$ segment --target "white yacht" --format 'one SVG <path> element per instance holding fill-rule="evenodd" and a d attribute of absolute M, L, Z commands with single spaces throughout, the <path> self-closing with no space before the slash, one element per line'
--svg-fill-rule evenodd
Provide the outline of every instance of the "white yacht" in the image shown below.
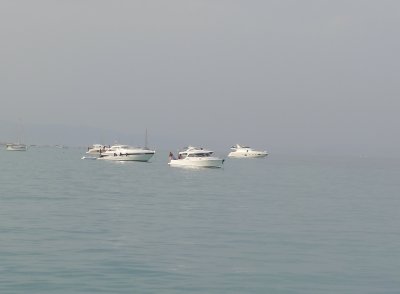
<path fill-rule="evenodd" d="M 183 149 L 178 154 L 177 160 L 170 151 L 170 159 L 169 166 L 192 167 L 206 167 L 219 168 L 223 166 L 224 160 L 220 158 L 212 156 L 213 151 L 207 150 L 200 148 L 190 146 Z"/>
<path fill-rule="evenodd" d="M 88 147 L 86 154 L 95 155 L 99 156 L 101 152 L 105 152 L 108 147 L 104 145 L 99 144 L 95 144 L 90 147 Z"/>
<path fill-rule="evenodd" d="M 231 151 L 228 155 L 228 157 L 241 158 L 260 158 L 265 157 L 268 155 L 267 151 L 258 151 L 251 148 L 247 146 L 242 146 L 238 144 L 235 144 L 237 145 L 231 147 L 232 153 Z"/>
<path fill-rule="evenodd" d="M 128 145 L 114 145 L 104 151 L 102 149 L 100 153 L 98 159 L 104 160 L 123 161 L 141 161 L 146 162 L 152 158 L 155 153 L 155 151 L 140 147 L 132 147 Z"/>
<path fill-rule="evenodd" d="M 25 144 L 15 143 L 8 143 L 10 144 L 6 144 L 6 150 L 11 151 L 25 151 L 27 150 L 27 146 Z"/>

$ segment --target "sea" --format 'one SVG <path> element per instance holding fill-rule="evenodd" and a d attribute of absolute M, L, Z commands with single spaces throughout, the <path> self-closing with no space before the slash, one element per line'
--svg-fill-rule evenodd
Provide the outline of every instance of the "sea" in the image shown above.
<path fill-rule="evenodd" d="M 31 147 L 25 152 L 0 151 L 0 293 L 251 293 L 353 293 L 400 293 L 400 160 L 362 157 L 331 157 L 311 155 L 285 155 L 271 154 L 265 159 L 226 159 L 222 169 L 191 169 L 168 166 L 168 151 L 158 151 L 151 162 L 110 162 L 98 160 L 80 160 L 86 150 L 82 148 L 69 148 Z"/>

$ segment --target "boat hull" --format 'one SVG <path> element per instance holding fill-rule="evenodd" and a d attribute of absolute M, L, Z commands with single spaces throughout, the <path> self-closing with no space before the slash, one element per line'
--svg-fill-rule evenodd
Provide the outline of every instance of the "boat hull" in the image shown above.
<path fill-rule="evenodd" d="M 137 161 L 146 162 L 150 160 L 154 155 L 154 153 L 145 153 L 141 154 L 132 154 L 112 155 L 102 155 L 97 159 L 101 160 L 120 161 Z"/>
<path fill-rule="evenodd" d="M 268 154 L 265 152 L 260 152 L 255 151 L 251 152 L 232 152 L 228 154 L 228 157 L 235 158 L 263 158 L 267 156 Z"/>
<path fill-rule="evenodd" d="M 100 150 L 90 150 L 86 152 L 86 154 L 95 155 L 100 155 Z"/>
<path fill-rule="evenodd" d="M 27 150 L 27 146 L 22 144 L 10 144 L 6 146 L 6 150 L 9 151 L 25 151 Z"/>
<path fill-rule="evenodd" d="M 195 167 L 216 168 L 221 168 L 223 165 L 224 160 L 219 158 L 187 158 L 183 159 L 171 160 L 169 163 L 170 166 L 181 167 Z"/>
<path fill-rule="evenodd" d="M 94 160 L 98 159 L 98 157 L 92 156 L 84 156 L 80 159 L 87 160 Z"/>

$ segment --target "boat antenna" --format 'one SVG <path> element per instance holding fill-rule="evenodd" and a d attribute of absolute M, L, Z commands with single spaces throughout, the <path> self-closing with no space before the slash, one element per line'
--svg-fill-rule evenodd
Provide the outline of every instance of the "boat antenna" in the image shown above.
<path fill-rule="evenodd" d="M 145 130 L 145 149 L 148 149 L 148 140 L 147 127 Z"/>

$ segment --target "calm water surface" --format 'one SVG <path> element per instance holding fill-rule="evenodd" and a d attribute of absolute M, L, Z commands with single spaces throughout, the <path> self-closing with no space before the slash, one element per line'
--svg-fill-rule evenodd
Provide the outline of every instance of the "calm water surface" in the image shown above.
<path fill-rule="evenodd" d="M 190 169 L 170 168 L 167 164 L 167 152 L 159 152 L 151 163 L 121 163 L 101 161 L 79 160 L 85 149 L 30 148 L 27 152 L 0 152 L 0 293 L 361 293 L 400 293 L 400 161 L 363 158 L 326 158 L 273 155 L 266 159 L 256 160 L 227 160 L 223 169 Z"/>

